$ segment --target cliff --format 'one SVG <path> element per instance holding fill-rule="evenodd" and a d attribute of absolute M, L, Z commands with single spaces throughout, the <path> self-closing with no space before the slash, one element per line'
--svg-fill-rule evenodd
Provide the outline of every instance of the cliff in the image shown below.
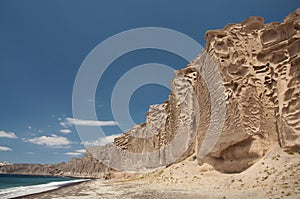
<path fill-rule="evenodd" d="M 180 144 L 191 146 L 175 161 L 179 161 L 195 153 L 199 164 L 208 163 L 220 172 L 241 172 L 253 164 L 259 159 L 275 144 L 279 144 L 286 151 L 298 151 L 300 147 L 300 47 L 300 8 L 295 11 L 290 14 L 280 23 L 275 22 L 264 25 L 264 19 L 260 17 L 250 17 L 241 23 L 237 24 L 230 24 L 221 30 L 208 31 L 205 36 L 206 42 L 205 52 L 201 54 L 184 69 L 176 71 L 176 76 L 171 83 L 171 93 L 168 100 L 164 104 L 151 106 L 147 116 L 146 123 L 138 125 L 115 140 L 114 144 L 123 150 L 135 153 L 146 154 L 170 144 L 175 135 L 180 133 L 197 131 L 195 139 L 189 144 L 186 138 Z M 221 92 L 218 88 L 208 90 L 207 83 L 201 73 L 212 64 L 210 58 L 214 61 L 222 78 L 226 107 L 226 114 L 223 127 L 217 142 L 209 153 L 203 157 L 199 152 L 209 128 L 223 122 L 218 120 L 211 121 L 212 111 L 211 96 L 217 96 L 216 92 Z M 156 159 L 146 158 L 146 163 L 139 164 L 137 160 L 135 168 L 142 168 L 148 165 L 153 165 L 155 161 L 163 165 L 168 165 L 168 158 L 174 155 L 174 151 L 162 151 Z M 194 120 L 198 120 L 199 126 L 196 130 L 193 126 Z M 195 93 L 197 100 L 193 99 L 191 93 Z M 199 114 L 195 109 L 199 104 Z M 134 137 L 137 135 L 144 135 L 145 137 Z M 152 132 L 158 132 L 155 136 Z M 216 81 L 215 85 L 221 83 Z"/>
<path fill-rule="evenodd" d="M 13 164 L 2 166 L 0 166 L 0 173 L 15 174 L 21 174 L 42 175 L 66 176 L 78 177 L 91 178 L 99 177 L 100 178 L 105 177 L 103 173 L 107 173 L 110 169 L 95 159 L 87 152 L 82 158 L 72 158 L 68 163 L 63 162 L 58 164 Z"/>
<path fill-rule="evenodd" d="M 52 174 L 80 176 L 98 176 L 107 170 L 106 166 L 91 157 L 90 152 L 101 160 L 105 161 L 113 158 L 121 164 L 120 170 L 128 168 L 139 169 L 152 169 L 158 166 L 167 166 L 173 163 L 183 160 L 192 155 L 197 159 L 199 166 L 207 162 L 220 172 L 230 173 L 244 171 L 261 158 L 273 146 L 279 144 L 285 151 L 300 151 L 300 145 L 300 8 L 288 15 L 283 21 L 264 24 L 264 19 L 260 17 L 250 17 L 241 23 L 228 25 L 221 30 L 208 31 L 205 36 L 206 42 L 205 51 L 201 54 L 185 68 L 175 72 L 175 77 L 171 84 L 171 92 L 168 100 L 164 104 L 151 106 L 145 123 L 137 125 L 117 139 L 112 143 L 125 153 L 141 154 L 145 155 L 142 162 L 137 158 L 123 161 L 122 156 L 110 157 L 105 151 L 111 151 L 111 145 L 99 148 L 91 148 L 82 159 L 74 159 L 69 162 L 55 165 L 11 165 L 0 167 L 0 172 L 7 173 Z M 217 142 L 209 142 L 212 148 L 205 153 L 200 150 L 207 138 L 207 133 L 210 128 L 218 127 L 223 124 L 218 135 L 212 134 L 210 138 L 214 138 Z M 217 105 L 224 105 L 226 111 L 212 111 Z M 171 148 L 172 142 L 177 135 L 181 136 L 180 141 Z M 221 79 L 213 79 L 216 73 L 220 75 Z M 216 113 L 224 114 L 224 120 Z M 216 66 L 215 70 L 208 71 L 212 66 Z M 202 74 L 207 74 L 206 78 Z M 158 150 L 162 148 L 168 150 Z M 157 154 L 151 153 L 157 151 Z"/>

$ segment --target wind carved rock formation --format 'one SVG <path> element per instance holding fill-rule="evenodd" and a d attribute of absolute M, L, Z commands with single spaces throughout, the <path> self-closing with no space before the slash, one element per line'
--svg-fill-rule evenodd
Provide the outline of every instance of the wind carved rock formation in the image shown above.
<path fill-rule="evenodd" d="M 195 68 L 203 66 L 207 52 L 215 62 L 222 77 L 225 90 L 227 112 L 224 126 L 217 143 L 209 154 L 203 158 L 197 156 L 199 164 L 208 163 L 221 172 L 241 172 L 253 164 L 267 152 L 273 144 L 278 144 L 286 150 L 296 151 L 300 149 L 300 15 L 300 9 L 298 9 L 289 15 L 280 23 L 274 22 L 265 25 L 262 17 L 250 17 L 239 24 L 230 24 L 221 30 L 208 31 L 205 36 L 206 44 L 205 51 L 183 70 L 176 71 L 176 76 L 171 84 L 171 93 L 168 100 L 164 104 L 151 106 L 145 123 L 136 126 L 115 140 L 114 144 L 123 150 L 138 153 L 147 153 L 160 148 L 168 144 L 180 129 L 180 124 L 190 123 L 193 119 L 194 110 L 190 103 L 195 103 L 185 99 L 187 89 L 192 88 L 196 94 L 200 108 L 199 125 L 196 138 L 185 153 L 177 161 L 184 159 L 193 153 L 197 153 L 203 142 L 210 122 L 211 113 L 210 94 L 203 78 Z M 161 154 L 159 161 L 163 164 L 167 154 Z M 136 135 L 142 135 L 147 138 L 136 137 Z M 187 124 L 185 131 L 189 131 Z"/>

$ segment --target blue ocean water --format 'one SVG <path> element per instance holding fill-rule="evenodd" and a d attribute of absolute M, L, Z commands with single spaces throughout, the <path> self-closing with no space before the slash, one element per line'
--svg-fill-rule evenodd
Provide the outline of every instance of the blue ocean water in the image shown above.
<path fill-rule="evenodd" d="M 52 190 L 59 188 L 63 186 L 75 183 L 86 181 L 90 180 L 88 179 L 78 179 L 66 177 L 39 176 L 31 175 L 26 175 L 6 174 L 0 174 L 0 199 L 17 197 Z"/>
<path fill-rule="evenodd" d="M 74 178 L 62 177 L 42 176 L 26 175 L 6 174 L 0 174 L 0 189 L 15 187 L 22 186 L 28 186 L 32 185 L 45 184 L 51 182 L 56 182 L 72 180 Z"/>

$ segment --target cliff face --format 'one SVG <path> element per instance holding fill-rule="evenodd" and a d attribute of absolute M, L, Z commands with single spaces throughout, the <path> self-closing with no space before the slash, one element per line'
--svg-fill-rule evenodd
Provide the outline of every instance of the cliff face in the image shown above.
<path fill-rule="evenodd" d="M 299 81 L 300 59 L 299 55 L 300 41 L 299 24 L 300 26 L 300 8 L 294 13 L 290 14 L 282 23 L 271 23 L 264 26 L 262 18 L 256 17 L 251 17 L 240 24 L 230 25 L 219 31 L 209 31 L 206 35 L 207 44 L 206 49 L 219 65 L 225 82 L 226 90 L 229 96 L 229 103 L 236 101 L 241 105 L 241 110 L 248 111 L 252 111 L 251 107 L 245 105 L 253 104 L 259 107 L 261 113 L 242 114 L 240 119 L 243 120 L 244 128 L 253 134 L 257 131 L 273 131 L 278 133 L 275 135 L 270 135 L 270 137 L 276 137 L 283 148 L 298 148 L 300 143 L 299 135 L 300 125 L 299 121 L 300 115 L 299 106 Z M 251 103 L 245 103 L 246 99 L 251 99 Z M 250 120 L 247 115 L 251 116 Z"/>
<path fill-rule="evenodd" d="M 300 9 L 290 14 L 280 23 L 272 23 L 264 25 L 264 20 L 260 17 L 251 17 L 239 24 L 229 24 L 223 30 L 208 31 L 205 36 L 207 43 L 203 53 L 184 69 L 176 72 L 176 76 L 171 85 L 171 93 L 169 99 L 164 104 L 152 106 L 147 114 L 147 119 L 146 123 L 138 125 L 114 141 L 115 145 L 124 150 L 136 153 L 147 153 L 165 146 L 170 143 L 173 137 L 182 131 L 194 131 L 192 123 L 195 118 L 199 119 L 199 126 L 196 137 L 188 149 L 178 160 L 184 159 L 196 151 L 199 164 L 206 162 L 212 165 L 221 172 L 239 172 L 244 170 L 261 158 L 272 145 L 278 144 L 286 150 L 300 150 L 300 30 Z M 208 91 L 206 83 L 197 68 L 202 69 L 207 63 L 207 53 L 214 60 L 221 75 L 226 97 L 226 115 L 223 129 L 218 141 L 209 154 L 203 157 L 198 153 L 207 132 L 211 116 L 211 109 L 210 98 L 213 94 Z M 199 106 L 199 116 L 195 111 L 195 103 L 189 95 L 191 89 L 196 93 Z M 165 158 L 173 152 L 166 154 L 161 154 L 158 158 L 162 165 L 167 162 Z M 144 135 L 148 138 L 134 137 L 137 135 Z M 218 121 L 212 121 L 212 125 L 217 125 Z M 182 145 L 191 144 L 183 141 Z M 154 136 L 152 132 L 158 132 Z"/>
<path fill-rule="evenodd" d="M 286 150 L 299 150 L 300 144 L 300 41 L 300 8 L 295 12 L 290 14 L 280 23 L 263 24 L 263 18 L 257 17 L 250 17 L 240 24 L 228 25 L 223 30 L 211 31 L 207 32 L 206 37 L 207 42 L 206 49 L 216 62 L 224 80 L 224 85 L 226 89 L 227 101 L 227 118 L 224 130 L 219 141 L 214 150 L 210 155 L 208 162 L 214 162 L 219 169 L 231 172 L 243 170 L 253 163 L 257 158 L 261 157 L 272 144 L 277 143 Z M 238 137 L 242 139 L 233 142 L 233 138 Z"/>

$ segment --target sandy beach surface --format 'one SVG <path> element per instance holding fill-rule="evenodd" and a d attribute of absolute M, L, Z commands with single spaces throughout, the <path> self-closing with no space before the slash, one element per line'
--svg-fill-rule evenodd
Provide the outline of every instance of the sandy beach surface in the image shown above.
<path fill-rule="evenodd" d="M 142 199 L 152 198 L 213 198 L 300 198 L 300 187 L 299 183 L 300 179 L 300 154 L 289 154 L 284 152 L 279 148 L 275 146 L 268 154 L 247 170 L 238 174 L 223 174 L 216 171 L 209 165 L 206 164 L 199 166 L 196 161 L 191 158 L 158 171 L 150 173 L 137 175 L 125 178 L 117 178 L 109 180 L 98 179 L 70 186 L 44 193 L 32 195 L 24 198 L 113 198 L 144 198 Z"/>

